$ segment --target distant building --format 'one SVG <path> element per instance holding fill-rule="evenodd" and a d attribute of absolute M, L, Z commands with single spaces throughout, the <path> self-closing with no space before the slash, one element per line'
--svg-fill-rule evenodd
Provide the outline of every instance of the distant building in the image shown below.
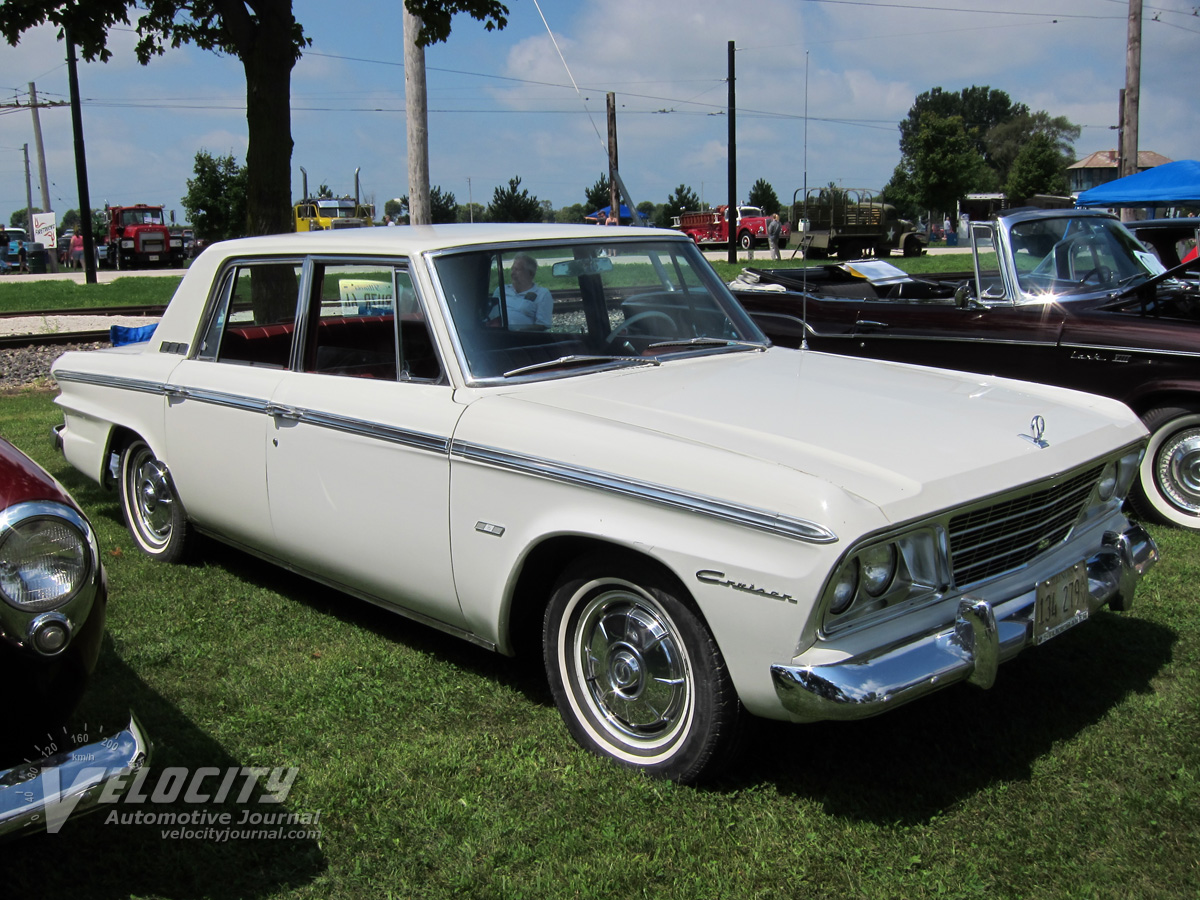
<path fill-rule="evenodd" d="M 1076 194 L 1115 180 L 1118 176 L 1118 150 L 1102 150 L 1094 153 L 1068 167 L 1067 173 L 1070 192 Z M 1153 151 L 1139 151 L 1137 171 L 1140 172 L 1173 161 Z"/>

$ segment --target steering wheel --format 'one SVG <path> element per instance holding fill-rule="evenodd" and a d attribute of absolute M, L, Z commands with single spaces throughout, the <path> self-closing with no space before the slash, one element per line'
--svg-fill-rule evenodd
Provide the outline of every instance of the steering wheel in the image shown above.
<path fill-rule="evenodd" d="M 627 331 L 636 323 L 655 319 L 663 319 L 668 324 L 671 337 L 678 337 L 678 328 L 673 318 L 664 312 L 657 310 L 647 310 L 635 314 L 627 319 L 613 330 L 605 339 L 605 346 L 608 347 L 614 344 L 623 333 Z"/>
<path fill-rule="evenodd" d="M 1080 284 L 1086 284 L 1094 275 L 1096 284 L 1103 284 L 1111 282 L 1114 277 L 1114 273 L 1109 267 L 1102 265 L 1097 266 L 1086 272 L 1078 280 Z"/>

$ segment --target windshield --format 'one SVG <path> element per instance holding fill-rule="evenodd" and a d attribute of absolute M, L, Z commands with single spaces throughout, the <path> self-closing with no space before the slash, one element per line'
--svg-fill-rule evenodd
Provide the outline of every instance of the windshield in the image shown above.
<path fill-rule="evenodd" d="M 349 218 L 354 217 L 355 211 L 353 203 L 349 201 L 331 203 L 320 203 L 318 208 L 320 217 L 333 218 Z"/>
<path fill-rule="evenodd" d="M 435 258 L 435 268 L 465 365 L 473 380 L 526 376 L 553 377 L 599 366 L 652 365 L 667 357 L 765 346 L 765 340 L 690 241 L 633 241 L 605 239 L 445 254 Z"/>
<path fill-rule="evenodd" d="M 1112 218 L 1058 217 L 1016 223 L 1009 232 L 1016 273 L 1022 292 L 1033 295 L 1057 295 L 1094 292 L 1103 289 L 1129 286 L 1161 272 L 1163 267 L 1121 224 Z"/>

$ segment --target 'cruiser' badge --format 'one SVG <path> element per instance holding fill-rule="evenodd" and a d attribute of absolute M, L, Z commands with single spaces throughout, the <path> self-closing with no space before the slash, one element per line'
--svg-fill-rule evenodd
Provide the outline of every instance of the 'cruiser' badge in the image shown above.
<path fill-rule="evenodd" d="M 1045 421 L 1041 415 L 1035 415 L 1030 423 L 1030 434 L 1020 434 L 1019 437 L 1029 441 L 1040 448 L 1045 448 L 1049 446 L 1049 442 L 1043 439 L 1045 428 Z"/>

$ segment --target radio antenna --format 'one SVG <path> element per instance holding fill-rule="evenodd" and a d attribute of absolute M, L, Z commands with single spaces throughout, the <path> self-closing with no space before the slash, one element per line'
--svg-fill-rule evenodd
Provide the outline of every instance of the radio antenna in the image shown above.
<path fill-rule="evenodd" d="M 805 65 L 804 122 L 803 153 L 803 187 L 804 195 L 803 216 L 807 219 L 807 148 L 808 112 L 809 56 L 809 51 L 806 50 Z M 807 273 L 808 265 L 807 248 L 803 253 L 804 264 L 802 275 L 802 337 L 800 349 L 808 350 L 807 337 Z M 805 232 L 807 232 L 807 222 L 805 222 Z M 803 235 L 799 240 L 803 244 Z"/>

